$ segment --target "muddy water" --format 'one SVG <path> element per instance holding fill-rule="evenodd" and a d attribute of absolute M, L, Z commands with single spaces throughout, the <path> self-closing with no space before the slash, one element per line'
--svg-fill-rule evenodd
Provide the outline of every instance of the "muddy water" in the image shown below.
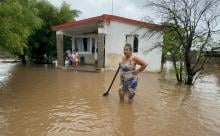
<path fill-rule="evenodd" d="M 202 76 L 193 87 L 179 86 L 172 82 L 161 80 L 161 74 L 144 73 L 139 76 L 139 84 L 134 103 L 131 105 L 126 102 L 120 103 L 117 95 L 118 81 L 115 83 L 109 96 L 103 99 L 102 95 L 103 91 L 106 90 L 114 72 L 92 73 L 74 73 L 70 70 L 62 70 L 47 66 L 23 66 L 19 64 L 0 64 L 0 136 L 23 136 L 27 135 L 36 136 L 68 136 L 72 135 L 85 136 L 148 136 L 220 136 L 220 69 L 212 73 Z"/>

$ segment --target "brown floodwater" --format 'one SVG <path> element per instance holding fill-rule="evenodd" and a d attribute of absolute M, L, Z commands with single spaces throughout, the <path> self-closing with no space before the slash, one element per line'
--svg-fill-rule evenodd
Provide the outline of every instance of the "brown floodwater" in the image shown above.
<path fill-rule="evenodd" d="M 139 84 L 133 105 L 126 102 L 119 102 L 117 91 L 119 84 L 119 79 L 117 78 L 116 82 L 113 86 L 109 96 L 104 98 L 102 94 L 107 88 L 114 74 L 112 71 L 97 73 L 81 72 L 75 73 L 71 70 L 56 69 L 47 65 L 34 65 L 8 64 L 0 64 L 0 136 L 24 136 L 28 135 L 33 136 L 94 136 L 220 136 L 220 67 L 203 75 L 192 87 L 177 85 L 172 79 L 168 81 L 164 80 L 160 73 L 143 73 L 139 75 Z"/>

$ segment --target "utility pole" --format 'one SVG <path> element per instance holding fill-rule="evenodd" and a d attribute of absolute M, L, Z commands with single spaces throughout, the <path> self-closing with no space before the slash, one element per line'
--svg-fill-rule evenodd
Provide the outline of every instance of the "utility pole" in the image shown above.
<path fill-rule="evenodd" d="M 112 1 L 112 16 L 113 14 L 113 0 Z"/>

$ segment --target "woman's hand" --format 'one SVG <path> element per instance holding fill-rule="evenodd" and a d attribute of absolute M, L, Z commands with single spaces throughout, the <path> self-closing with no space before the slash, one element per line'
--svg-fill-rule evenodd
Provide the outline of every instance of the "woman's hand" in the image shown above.
<path fill-rule="evenodd" d="M 139 69 L 136 70 L 134 70 L 133 73 L 134 75 L 138 75 L 139 72 L 140 74 Z"/>
<path fill-rule="evenodd" d="M 119 67 L 121 67 L 122 62 L 119 62 Z"/>

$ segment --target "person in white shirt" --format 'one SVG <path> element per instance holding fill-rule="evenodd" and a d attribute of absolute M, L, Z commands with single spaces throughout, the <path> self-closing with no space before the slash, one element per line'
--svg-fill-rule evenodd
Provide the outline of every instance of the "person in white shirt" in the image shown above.
<path fill-rule="evenodd" d="M 79 63 L 79 54 L 77 50 L 77 49 L 73 51 L 72 56 L 73 60 L 72 58 L 73 62 L 73 68 L 76 73 L 77 71 L 77 70 Z"/>

